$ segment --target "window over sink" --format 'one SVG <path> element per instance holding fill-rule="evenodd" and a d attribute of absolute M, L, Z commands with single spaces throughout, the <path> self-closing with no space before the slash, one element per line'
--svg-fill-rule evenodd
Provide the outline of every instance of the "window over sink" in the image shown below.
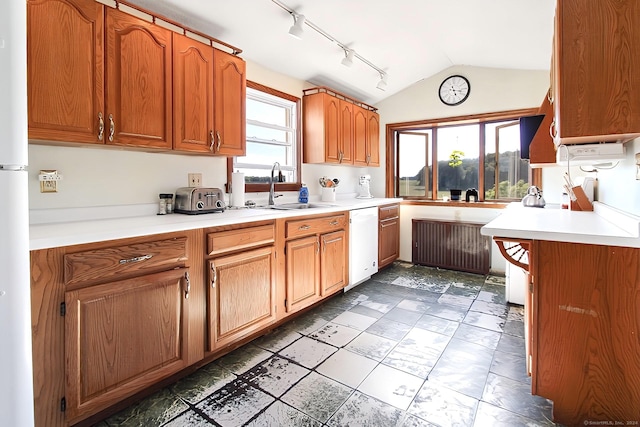
<path fill-rule="evenodd" d="M 248 81 L 246 95 L 246 155 L 230 158 L 228 162 L 228 182 L 231 182 L 230 176 L 233 171 L 243 172 L 245 176 L 245 188 L 247 192 L 261 192 L 269 190 L 271 170 L 275 162 L 279 162 L 284 182 L 275 184 L 278 191 L 287 191 L 297 190 L 300 186 L 300 98 L 296 97 L 259 84 Z"/>

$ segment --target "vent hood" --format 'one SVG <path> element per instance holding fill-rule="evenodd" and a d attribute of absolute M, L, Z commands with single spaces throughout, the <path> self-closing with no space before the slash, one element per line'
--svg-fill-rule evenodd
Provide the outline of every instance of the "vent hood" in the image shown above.
<path fill-rule="evenodd" d="M 566 166 L 568 160 L 570 165 L 595 165 L 614 162 L 624 160 L 626 151 L 622 142 L 617 143 L 606 143 L 588 144 L 566 145 L 561 145 L 557 147 L 556 158 L 558 164 Z"/>

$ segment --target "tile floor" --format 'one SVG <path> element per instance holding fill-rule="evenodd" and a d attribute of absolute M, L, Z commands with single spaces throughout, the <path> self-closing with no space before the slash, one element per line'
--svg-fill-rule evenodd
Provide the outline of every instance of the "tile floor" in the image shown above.
<path fill-rule="evenodd" d="M 190 376 L 98 424 L 98 426 L 324 426 L 551 426 L 551 402 L 530 394 L 530 380 L 525 373 L 522 307 L 505 304 L 504 279 L 440 270 L 397 262 L 347 293 L 337 296 L 266 335 L 209 364 Z"/>

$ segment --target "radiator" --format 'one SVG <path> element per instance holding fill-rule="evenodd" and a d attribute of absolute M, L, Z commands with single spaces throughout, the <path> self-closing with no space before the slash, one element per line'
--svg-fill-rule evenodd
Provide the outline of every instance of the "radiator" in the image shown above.
<path fill-rule="evenodd" d="M 413 245 L 412 262 L 417 264 L 473 273 L 488 274 L 490 267 L 490 237 L 480 235 L 481 224 L 447 221 L 442 221 L 422 219 L 412 219 L 412 241 Z"/>

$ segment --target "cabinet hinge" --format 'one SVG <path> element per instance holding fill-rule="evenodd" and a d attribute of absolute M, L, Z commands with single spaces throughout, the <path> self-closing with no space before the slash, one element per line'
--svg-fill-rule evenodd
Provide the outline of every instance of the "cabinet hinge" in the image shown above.
<path fill-rule="evenodd" d="M 61 412 L 65 412 L 66 410 L 66 398 L 64 397 L 62 397 L 60 403 L 60 410 Z"/>
<path fill-rule="evenodd" d="M 284 305 L 286 308 L 287 304 L 287 299 L 285 299 L 284 301 Z"/>
<path fill-rule="evenodd" d="M 63 318 L 66 314 L 66 303 L 64 302 L 63 301 L 60 305 L 60 316 L 63 316 Z"/>
<path fill-rule="evenodd" d="M 533 293 L 533 283 L 530 282 L 529 285 L 529 292 L 532 293 Z"/>

